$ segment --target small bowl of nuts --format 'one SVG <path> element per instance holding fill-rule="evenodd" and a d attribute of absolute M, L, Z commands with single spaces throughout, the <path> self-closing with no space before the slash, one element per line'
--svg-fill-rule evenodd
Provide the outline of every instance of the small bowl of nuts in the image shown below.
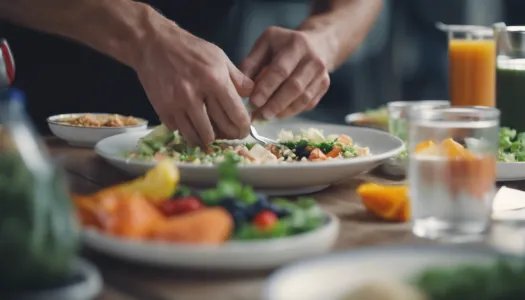
<path fill-rule="evenodd" d="M 137 117 L 106 113 L 70 113 L 51 116 L 47 120 L 49 126 L 52 133 L 59 138 L 66 141 L 69 145 L 80 147 L 93 147 L 99 141 L 107 137 L 131 131 L 141 131 L 147 129 L 148 121 Z"/>

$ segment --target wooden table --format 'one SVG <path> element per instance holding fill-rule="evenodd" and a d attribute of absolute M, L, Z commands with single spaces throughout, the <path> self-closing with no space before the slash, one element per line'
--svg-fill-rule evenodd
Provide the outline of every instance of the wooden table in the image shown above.
<path fill-rule="evenodd" d="M 175 271 L 141 266 L 117 260 L 85 250 L 83 254 L 100 268 L 105 282 L 104 290 L 98 300 L 132 300 L 136 299 L 159 300 L 235 300 L 240 299 L 255 300 L 259 297 L 262 285 L 270 272 L 246 273 L 226 273 Z M 426 241 L 415 239 L 410 231 L 410 225 L 383 222 L 367 214 L 356 196 L 355 189 L 362 181 L 372 181 L 380 183 L 403 183 L 370 175 L 366 175 L 329 188 L 314 195 L 324 209 L 337 215 L 341 221 L 340 235 L 334 250 L 337 251 L 359 247 L 389 245 L 407 243 L 426 243 Z M 130 178 L 98 158 L 91 149 L 72 148 L 57 139 L 50 138 L 46 140 L 52 154 L 66 169 L 72 191 L 76 193 L 88 193 Z M 498 239 L 507 241 L 514 238 L 509 236 L 523 233 L 510 230 L 504 231 L 505 239 L 498 233 Z"/>

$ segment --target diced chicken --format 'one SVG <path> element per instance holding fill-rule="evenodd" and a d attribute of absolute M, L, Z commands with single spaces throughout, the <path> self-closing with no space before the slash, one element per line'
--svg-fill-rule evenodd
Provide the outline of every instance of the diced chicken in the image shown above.
<path fill-rule="evenodd" d="M 370 154 L 370 149 L 367 147 L 362 148 L 360 147 L 356 147 L 355 149 L 358 156 L 366 156 Z"/>
<path fill-rule="evenodd" d="M 281 156 L 278 145 L 273 144 L 268 144 L 264 146 L 264 148 L 271 152 L 274 155 L 278 158 L 282 157 Z"/>
<path fill-rule="evenodd" d="M 235 152 L 239 155 L 248 159 L 251 161 L 254 161 L 255 159 L 250 153 L 246 146 L 239 146 L 235 148 Z"/>
<path fill-rule="evenodd" d="M 249 152 L 249 155 L 255 159 L 255 161 L 262 163 L 276 161 L 278 161 L 278 158 L 268 150 L 259 144 L 255 144 Z"/>
<path fill-rule="evenodd" d="M 326 160 L 327 158 L 327 156 L 318 148 L 316 148 L 311 151 L 309 156 L 309 160 L 314 161 L 319 161 Z"/>
<path fill-rule="evenodd" d="M 336 141 L 337 142 L 347 146 L 351 146 L 353 144 L 353 140 L 348 136 L 346 135 L 342 135 L 338 137 Z"/>

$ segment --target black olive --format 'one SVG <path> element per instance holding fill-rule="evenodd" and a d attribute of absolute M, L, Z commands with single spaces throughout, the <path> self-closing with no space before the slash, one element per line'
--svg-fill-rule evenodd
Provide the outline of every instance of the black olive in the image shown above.
<path fill-rule="evenodd" d="M 302 159 L 304 157 L 308 158 L 310 154 L 310 152 L 308 151 L 306 146 L 297 146 L 295 150 L 296 150 L 295 153 L 297 157 L 298 160 Z"/>

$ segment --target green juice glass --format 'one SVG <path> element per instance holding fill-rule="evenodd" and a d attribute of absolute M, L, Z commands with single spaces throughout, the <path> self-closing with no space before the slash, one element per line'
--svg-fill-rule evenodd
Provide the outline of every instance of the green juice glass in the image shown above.
<path fill-rule="evenodd" d="M 501 113 L 501 126 L 513 128 L 521 132 L 525 131 L 525 118 L 523 112 L 525 108 L 525 26 L 509 26 L 505 27 L 495 28 L 495 34 L 497 46 L 496 92 L 496 105 Z"/>

